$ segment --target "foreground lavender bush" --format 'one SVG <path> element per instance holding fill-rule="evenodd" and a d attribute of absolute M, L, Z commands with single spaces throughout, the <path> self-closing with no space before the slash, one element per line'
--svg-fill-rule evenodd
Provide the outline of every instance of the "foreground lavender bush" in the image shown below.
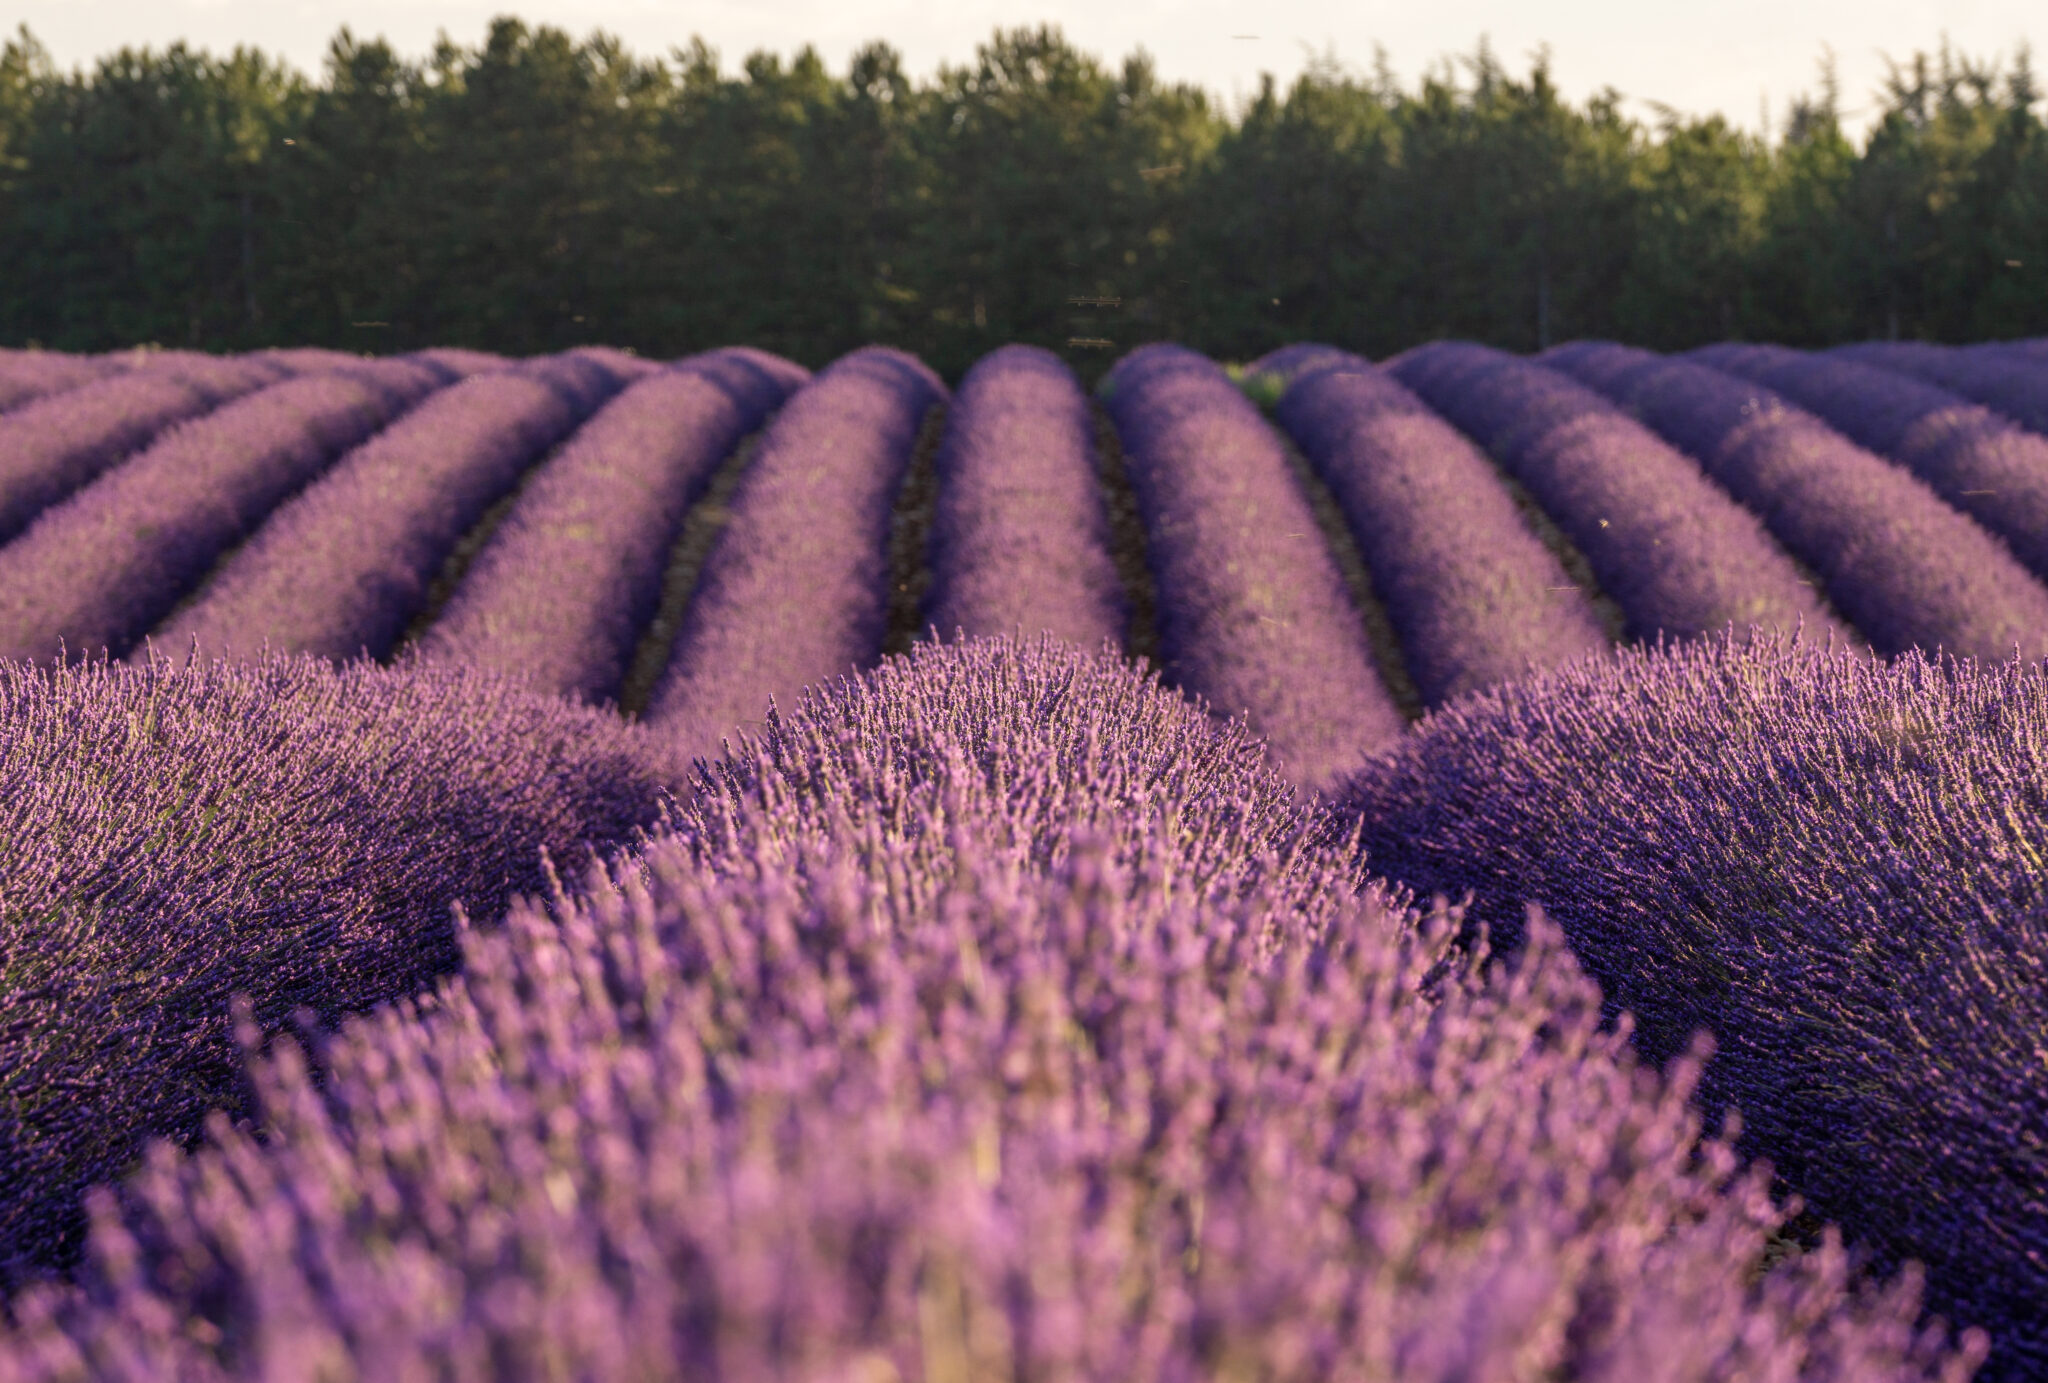
<path fill-rule="evenodd" d="M 1599 1031 L 1599 997 L 1546 926 L 1512 965 L 1447 950 L 1454 914 L 1420 918 L 1354 875 L 1343 853 L 1234 826 L 1222 802 L 1288 800 L 1255 747 L 1119 666 L 1048 642 L 921 649 L 867 686 L 812 701 L 711 774 L 726 785 L 664 840 L 551 908 L 516 906 L 502 931 L 464 936 L 464 970 L 432 999 L 357 1021 L 322 1051 L 322 1089 L 288 1043 L 255 1065 L 267 1143 L 216 1119 L 198 1157 L 154 1151 L 123 1212 L 103 1193 L 85 1286 L 18 1299 L 19 1328 L 0 1337 L 0 1378 L 23 1383 L 98 1378 L 1082 1379 L 1727 1380 L 1963 1383 L 1982 1345 L 1915 1330 L 1915 1283 L 1855 1289 L 1837 1242 L 1755 1281 L 1778 1211 L 1685 1106 L 1696 1062 L 1659 1077 L 1635 1067 L 1624 1030 Z M 1021 783 L 1068 795 L 1118 836 L 1052 829 Z M 1196 893 L 1184 875 L 1202 857 L 1221 869 Z"/>
<path fill-rule="evenodd" d="M 2037 577 L 2048 575 L 2048 438 L 2030 433 L 2000 415 L 1953 392 L 1873 366 L 1833 356 L 1807 354 L 1779 346 L 1729 344 L 1697 353 L 1695 358 L 1779 392 L 1861 446 L 1901 464 L 1949 504 L 2001 539 Z"/>
<path fill-rule="evenodd" d="M 1225 714 L 1244 716 L 1288 776 L 1307 791 L 1323 787 L 1405 732 L 1406 724 L 1374 665 L 1360 616 L 1272 431 L 1219 366 L 1186 348 L 1161 344 L 1139 348 L 1120 360 L 1104 379 L 1105 405 L 1118 430 L 1146 530 L 1168 678 Z"/>
<path fill-rule="evenodd" d="M 2048 369 L 2009 354 L 1980 347 L 1954 348 L 1918 342 L 1868 341 L 1833 348 L 1826 354 L 1912 376 L 1969 398 L 2011 418 L 2038 435 L 2048 436 Z"/>
<path fill-rule="evenodd" d="M 923 418 L 946 395 L 943 382 L 916 358 L 888 348 L 867 347 L 840 358 L 790 397 L 765 434 L 731 503 L 729 517 L 706 561 L 677 637 L 676 648 L 644 714 L 668 739 L 680 764 L 716 751 L 723 736 L 759 721 L 772 698 L 792 699 L 801 688 L 872 663 L 881 653 L 888 607 L 888 538 L 891 510 Z"/>
<path fill-rule="evenodd" d="M 41 349 L 0 349 L 0 411 L 13 409 L 39 398 L 90 383 L 125 368 L 120 362 Z"/>
<path fill-rule="evenodd" d="M 511 683 L 451 669 L 401 675 L 359 665 L 341 674 L 305 659 L 238 665 L 73 665 L 48 671 L 0 661 L 0 1016 L 0 1274 L 63 1261 L 77 1247 L 81 1188 L 119 1172 L 147 1135 L 194 1136 L 207 1109 L 241 1103 L 227 1021 L 230 991 L 250 993 L 266 1026 L 305 1004 L 325 1019 L 422 989 L 457 959 L 449 905 L 460 899 L 479 917 L 496 917 L 509 891 L 539 888 L 542 849 L 575 858 L 586 840 L 615 845 L 652 819 L 659 788 L 641 767 L 634 734 L 614 718 L 517 690 Z"/>
<path fill-rule="evenodd" d="M 1759 515 L 1789 551 L 1816 570 L 1833 604 L 1879 652 L 1889 655 L 1914 647 L 1985 659 L 2006 658 L 2017 645 L 2031 655 L 2048 649 L 2048 588 L 2031 576 L 2004 545 L 1905 470 L 1865 450 L 1771 390 L 1693 359 L 1669 358 L 1609 343 L 1588 341 L 1555 348 L 1544 360 L 1624 404 L 1673 444 L 1697 458 L 1718 483 Z"/>
<path fill-rule="evenodd" d="M 215 572 L 196 600 L 171 617 L 153 636 L 157 647 L 180 657 L 195 643 L 206 653 L 252 655 L 262 648 L 313 653 L 334 660 L 387 654 L 424 598 L 429 583 L 461 535 L 552 445 L 619 384 L 590 358 L 573 354 L 477 374 L 439 393 L 396 425 L 355 450 L 283 507 Z"/>
<path fill-rule="evenodd" d="M 1108 518 L 1097 474 L 1088 401 L 1073 373 L 1051 351 L 1013 344 L 984 356 L 964 377 L 949 412 L 935 462 L 939 480 L 930 556 L 934 576 L 925 620 L 944 634 L 992 635 L 1047 630 L 1080 647 L 1123 642 L 1127 612 L 1110 550 Z"/>
<path fill-rule="evenodd" d="M 579 430 L 528 484 L 418 647 L 418 656 L 433 661 L 460 661 L 517 676 L 538 689 L 598 702 L 616 696 L 639 636 L 658 603 L 666 560 L 685 512 L 716 467 L 784 396 L 778 381 L 742 355 L 715 352 L 645 376 L 620 394 Z"/>
<path fill-rule="evenodd" d="M 2048 1101 L 2041 1082 L 2041 1049 L 2048 1040 L 2048 751 L 2036 732 L 2048 715 L 2048 672 L 2037 665 L 1933 663 L 1910 651 L 1890 666 L 1808 648 L 1725 638 L 1674 650 L 1628 652 L 1617 666 L 1579 665 L 1448 707 L 1348 788 L 1343 811 L 1361 821 L 1371 867 L 1422 892 L 1479 890 L 1476 912 L 1510 942 L 1522 899 L 1541 899 L 1613 1002 L 1639 1015 L 1638 1046 L 1662 1060 L 1705 1025 L 1721 1040 L 1704 1092 L 1741 1107 L 1749 1150 L 1765 1153 L 1826 1213 L 1891 1256 L 1926 1260 L 1941 1309 L 1992 1329 L 2004 1378 L 2043 1377 L 2048 1353 Z"/>
<path fill-rule="evenodd" d="M 1431 707 L 1467 692 L 1576 658 L 1604 654 L 1609 645 L 1588 594 L 1573 588 L 1567 572 L 1525 523 L 1489 459 L 1391 376 L 1363 360 L 1324 350 L 1291 377 L 1274 414 L 1333 491 L 1371 571 L 1373 584 L 1399 636 L 1409 672 Z"/>
<path fill-rule="evenodd" d="M 66 496 L 142 445 L 168 425 L 197 415 L 290 373 L 279 363 L 179 355 L 172 361 L 158 361 L 45 397 L 0 416 L 0 543 L 14 537 L 46 506 Z"/>
<path fill-rule="evenodd" d="M 148 448 L 43 513 L 20 538 L 0 548 L 0 656 L 50 662 L 64 646 L 74 653 L 125 652 L 210 570 L 226 548 L 251 532 L 281 500 L 442 382 L 445 375 L 403 360 L 356 363 L 270 385 L 199 419 L 172 426 Z"/>
<path fill-rule="evenodd" d="M 1683 638 L 1754 625 L 1825 632 L 1847 641 L 1851 633 L 1834 620 L 1760 522 L 1704 477 L 1697 462 L 1678 452 L 1596 393 L 1551 368 L 1555 351 L 1540 364 L 1470 343 L 1437 341 L 1392 359 L 1383 368 L 1500 461 L 1585 555 L 1599 584 L 1625 614 L 1629 638 L 1646 641 L 1661 632 Z"/>

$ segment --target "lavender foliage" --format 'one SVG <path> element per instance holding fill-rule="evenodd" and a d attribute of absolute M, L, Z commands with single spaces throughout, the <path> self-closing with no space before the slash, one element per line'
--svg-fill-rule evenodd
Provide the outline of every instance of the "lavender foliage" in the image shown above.
<path fill-rule="evenodd" d="M 1127 613 L 1110 547 L 1108 516 L 1098 480 L 1089 403 L 1072 371 L 1049 350 L 1013 344 L 986 355 L 965 375 L 949 409 L 935 462 L 939 482 L 929 552 L 934 577 L 924 621 L 946 635 L 960 630 L 971 636 L 1048 631 L 1080 647 L 1123 642 Z"/>
<path fill-rule="evenodd" d="M 1575 588 L 1558 560 L 1529 529 L 1486 455 L 1389 375 L 1363 360 L 1324 350 L 1295 370 L 1274 414 L 1335 495 L 1372 575 L 1373 586 L 1399 636 L 1407 667 L 1426 703 L 1433 707 L 1470 691 L 1580 657 L 1604 655 L 1609 645 L 1589 596 Z"/>
<path fill-rule="evenodd" d="M 697 755 L 715 753 L 723 736 L 760 721 L 772 698 L 791 699 L 804 687 L 871 663 L 880 655 L 889 601 L 887 548 L 891 510 L 923 417 L 947 396 L 942 381 L 913 356 L 889 348 L 867 347 L 840 358 L 791 395 L 766 432 L 729 507 L 730 514 L 706 561 L 667 665 L 643 718 L 663 731 L 683 766 Z"/>
<path fill-rule="evenodd" d="M 206 575 L 224 550 L 254 530 L 276 505 L 441 382 L 436 371 L 402 361 L 364 361 L 268 386 L 199 419 L 171 426 L 148 448 L 40 515 L 24 534 L 0 549 L 0 657 L 50 662 L 60 651 L 124 653 Z"/>
<path fill-rule="evenodd" d="M 1616 665 L 1577 665 L 1446 708 L 1351 784 L 1341 802 L 1374 869 L 1423 893 L 1478 891 L 1474 915 L 1511 944 L 1522 899 L 1541 900 L 1611 1000 L 1638 1015 L 1637 1045 L 1654 1060 L 1673 1056 L 1700 1026 L 1720 1039 L 1702 1094 L 1740 1107 L 1747 1150 L 1771 1156 L 1792 1185 L 1886 1257 L 1924 1260 L 1939 1309 L 1991 1329 L 1999 1378 L 2042 1377 L 2048 1359 L 2048 1103 L 2040 1078 L 2048 1015 L 2048 756 L 2036 729 L 2048 716 L 2048 669 L 2028 663 L 1933 662 L 1910 650 L 1893 663 L 1733 636 L 1672 649 L 1628 651 Z"/>
<path fill-rule="evenodd" d="M 30 1293 L 0 1343 L 0 1379 L 364 1377 L 823 1379 L 1524 1379 L 1964 1383 L 1983 1344 L 1917 1328 L 1914 1281 L 1854 1288 L 1838 1242 L 1760 1278 L 1765 1237 L 1783 1216 L 1687 1106 L 1697 1060 L 1659 1076 L 1636 1067 L 1625 1032 L 1599 1030 L 1600 997 L 1547 926 L 1506 966 L 1446 949 L 1454 914 L 1417 915 L 1354 876 L 1343 852 L 1245 831 L 1208 803 L 1288 793 L 1235 730 L 1220 735 L 1123 666 L 1048 641 L 921 649 L 874 685 L 811 701 L 715 774 L 733 788 L 572 897 L 515 906 L 502 930 L 464 935 L 465 966 L 432 999 L 356 1021 L 321 1051 L 322 1088 L 288 1042 L 254 1064 L 268 1138 L 214 1120 L 196 1157 L 155 1149 L 121 1208 L 97 1194 L 92 1272 L 81 1290 Z M 1060 830 L 1043 864 L 1018 847 L 1040 810 L 1014 783 L 1070 796 L 1121 834 Z M 1223 867 L 1200 894 L 1181 881 L 1203 856 Z M 1166 739 L 1129 732 L 1131 702 Z M 1207 830 L 1174 829 L 1178 802 Z"/>
<path fill-rule="evenodd" d="M 168 425 L 198 415 L 289 373 L 276 363 L 179 354 L 174 360 L 157 361 L 39 399 L 0 417 L 0 543 L 13 538 L 47 506 L 62 499 L 147 442 Z"/>
<path fill-rule="evenodd" d="M 1186 348 L 1163 344 L 1141 347 L 1119 360 L 1102 382 L 1106 407 L 1119 432 L 1146 530 L 1168 679 L 1225 715 L 1242 715 L 1267 743 L 1277 765 L 1304 790 L 1320 790 L 1406 730 L 1405 721 L 1374 666 L 1361 620 L 1271 429 L 1218 365 Z"/>
<path fill-rule="evenodd" d="M 91 383 L 123 368 L 119 362 L 43 349 L 0 349 L 0 412 L 13 409 L 39 398 Z"/>
<path fill-rule="evenodd" d="M 1469 435 L 1524 486 L 1587 560 L 1598 583 L 1624 613 L 1629 638 L 1694 637 L 1733 626 L 1801 627 L 1849 639 L 1759 521 L 1708 480 L 1694 460 L 1682 455 L 1604 398 L 1553 368 L 1470 343 L 1441 341 L 1397 356 L 1383 367 L 1443 417 Z"/>
<path fill-rule="evenodd" d="M 657 604 L 666 560 L 686 507 L 696 499 L 711 472 L 784 396 L 780 382 L 745 357 L 721 351 L 647 374 L 594 415 L 533 478 L 465 575 L 451 600 L 417 646 L 420 658 L 471 663 L 520 677 L 533 687 L 596 702 L 616 696 L 638 638 Z"/>
<path fill-rule="evenodd" d="M 1918 342 L 1870 341 L 1833 348 L 1827 354 L 1919 378 L 1987 406 L 2040 435 L 2048 436 L 2048 371 L 2036 363 L 1980 348 L 1955 348 Z"/>
<path fill-rule="evenodd" d="M 120 1171 L 148 1136 L 193 1137 L 208 1109 L 242 1105 L 227 1021 L 230 992 L 254 995 L 257 1020 L 272 1028 L 301 1005 L 327 1019 L 421 989 L 458 959 L 449 906 L 460 899 L 479 917 L 496 917 L 509 892 L 539 889 L 544 848 L 567 860 L 652 823 L 658 794 L 630 726 L 462 669 L 397 673 L 360 665 L 338 673 L 308 658 L 254 664 L 0 666 L 0 1015 L 0 1274 L 65 1261 L 82 1233 L 79 1191 Z"/>
<path fill-rule="evenodd" d="M 184 656 L 194 643 L 205 653 L 252 655 L 264 646 L 337 659 L 388 654 L 450 549 L 484 510 L 619 383 L 596 360 L 573 356 L 536 359 L 505 370 L 482 372 L 441 391 L 394 426 L 353 451 L 283 507 L 216 571 L 199 596 L 155 631 L 154 643 L 172 656 Z"/>
<path fill-rule="evenodd" d="M 1554 350 L 1545 358 L 1623 404 L 1673 444 L 1698 458 L 1712 477 L 1761 517 L 1786 548 L 1815 571 L 1833 603 L 1877 651 L 1889 656 L 1912 646 L 1989 660 L 2048 647 L 2048 592 L 2000 542 L 1902 468 L 1868 452 L 1768 388 L 1693 359 L 1671 358 L 1603 342 L 1580 342 Z"/>

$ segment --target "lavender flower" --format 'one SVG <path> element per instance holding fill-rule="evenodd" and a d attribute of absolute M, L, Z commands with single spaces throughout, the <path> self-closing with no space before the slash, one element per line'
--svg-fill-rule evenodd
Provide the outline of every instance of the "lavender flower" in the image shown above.
<path fill-rule="evenodd" d="M 1834 348 L 1827 354 L 1913 376 L 1995 409 L 2038 435 L 2048 435 L 2048 370 L 2035 363 L 2003 353 L 1975 348 L 1958 349 L 1916 342 L 1873 341 Z"/>
<path fill-rule="evenodd" d="M 124 368 L 120 362 L 41 349 L 0 349 L 0 412 L 17 408 L 38 398 L 72 389 L 105 377 Z"/>
<path fill-rule="evenodd" d="M 1528 528 L 1489 459 L 1388 374 L 1359 358 L 1325 351 L 1293 376 L 1274 413 L 1334 493 L 1370 570 L 1374 586 L 1400 638 L 1408 669 L 1428 705 L 1578 657 L 1604 655 L 1609 645 L 1588 594 L 1575 588 L 1558 560 Z"/>
<path fill-rule="evenodd" d="M 1214 362 L 1182 347 L 1160 344 L 1127 354 L 1105 377 L 1106 406 L 1120 434 L 1146 528 L 1168 678 L 1224 715 L 1245 717 L 1286 774 L 1306 791 L 1321 788 L 1406 731 L 1405 721 L 1374 666 L 1360 617 L 1270 428 Z"/>
<path fill-rule="evenodd" d="M 983 357 L 965 376 L 949 410 L 935 463 L 939 479 L 930 558 L 934 576 L 925 620 L 945 634 L 987 635 L 1046 630 L 1082 648 L 1123 641 L 1127 613 L 1109 547 L 1108 518 L 1096 471 L 1089 404 L 1071 370 L 1046 349 L 1020 345 L 1004 347 Z"/>

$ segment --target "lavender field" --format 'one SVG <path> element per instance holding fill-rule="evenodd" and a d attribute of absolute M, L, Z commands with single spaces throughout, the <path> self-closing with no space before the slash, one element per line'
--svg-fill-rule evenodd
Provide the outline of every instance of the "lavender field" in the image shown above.
<path fill-rule="evenodd" d="M 1052 352 L 1007 345 L 950 384 L 912 354 L 872 345 L 817 370 L 744 346 L 659 363 L 599 347 L 522 360 L 453 349 L 374 359 L 324 351 L 0 356 L 0 1380 L 1291 1380 L 1917 1383 L 2048 1379 L 2048 345 L 1717 346 L 1673 356 L 1586 340 L 1527 357 L 1445 340 L 1378 363 L 1312 342 L 1229 363 L 1166 343 L 1131 350 L 1090 389 Z"/>

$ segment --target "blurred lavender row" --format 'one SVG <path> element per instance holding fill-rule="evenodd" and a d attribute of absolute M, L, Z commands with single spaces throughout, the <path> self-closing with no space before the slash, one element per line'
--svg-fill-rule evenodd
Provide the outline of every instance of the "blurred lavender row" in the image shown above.
<path fill-rule="evenodd" d="M 2048 435 L 2048 368 L 2041 363 L 1979 348 L 1954 348 L 1924 343 L 1876 341 L 1835 347 L 1826 354 L 1908 375 L 1957 393 L 2004 414 L 2039 435 Z"/>
<path fill-rule="evenodd" d="M 152 353 L 155 363 L 52 394 L 0 416 L 0 543 L 17 536 L 45 507 L 64 498 L 148 442 L 167 425 L 197 416 L 293 372 L 282 364 L 253 357 L 220 358 L 184 353 Z"/>
<path fill-rule="evenodd" d="M 77 355 L 47 350 L 0 349 L 0 412 L 17 408 L 36 399 L 81 386 L 120 371 L 125 366 L 117 359 Z"/>
<path fill-rule="evenodd" d="M 1252 745 L 1116 664 L 1049 641 L 920 648 L 884 670 L 900 692 L 864 685 L 771 724 L 758 753 L 719 775 L 741 785 L 573 896 L 515 906 L 504 928 L 464 935 L 464 969 L 429 1001 L 359 1019 L 322 1050 L 319 1086 L 289 1043 L 254 1063 L 266 1137 L 214 1120 L 196 1157 L 154 1148 L 123 1210 L 102 1192 L 84 1285 L 25 1293 L 0 1338 L 0 1380 L 393 1378 L 839 1380 L 1520 1379 L 1964 1383 L 1984 1341 L 1919 1327 L 1914 1279 L 1856 1286 L 1837 1240 L 1765 1273 L 1765 1242 L 1785 1216 L 1686 1105 L 1700 1065 L 1638 1068 L 1623 1030 L 1601 1031 L 1599 993 L 1547 925 L 1510 964 L 1450 949 L 1456 914 L 1419 915 L 1355 877 L 1344 851 L 1237 830 L 1211 803 L 1288 800 Z M 1085 800 L 1085 818 L 1141 824 L 1115 838 L 1063 830 L 1045 863 L 1019 868 L 1039 799 L 1017 782 Z M 1167 790 L 1190 809 L 1191 835 L 1108 782 Z M 1184 891 L 1191 848 L 1222 868 L 1205 894 Z M 1133 695 L 1165 741 L 1129 727 Z M 851 775 L 821 790 L 819 763 Z"/>
<path fill-rule="evenodd" d="M 1586 557 L 1598 582 L 1625 614 L 1629 638 L 1647 641 L 1661 631 L 1682 639 L 1734 627 L 1806 628 L 1812 638 L 1850 640 L 1759 521 L 1703 476 L 1697 462 L 1675 450 L 1598 394 L 1551 368 L 1472 343 L 1440 342 L 1410 350 L 1382 367 L 1501 462 Z"/>
<path fill-rule="evenodd" d="M 1072 371 L 1049 350 L 1014 344 L 985 355 L 964 377 L 949 409 L 935 464 L 939 481 L 929 558 L 934 576 L 925 620 L 943 636 L 1049 632 L 1086 649 L 1110 641 L 1122 647 L 1128 613 L 1110 550 L 1108 515 L 1097 474 L 1088 401 Z"/>
<path fill-rule="evenodd" d="M 1118 361 L 1102 382 L 1103 401 L 1122 439 L 1132 482 L 1145 522 L 1168 678 L 1184 692 L 1204 699 L 1219 715 L 1244 716 L 1283 772 L 1306 792 L 1322 789 L 1406 731 L 1406 723 L 1376 669 L 1358 612 L 1271 429 L 1216 363 L 1183 347 L 1161 344 L 1138 348 Z"/>
<path fill-rule="evenodd" d="M 1306 363 L 1280 398 L 1274 414 L 1336 496 L 1400 641 L 1407 668 L 1431 708 L 1464 693 L 1578 657 L 1601 655 L 1610 647 L 1588 593 L 1577 590 L 1556 557 L 1532 534 L 1488 457 L 1399 383 L 1361 358 L 1329 352 Z"/>
<path fill-rule="evenodd" d="M 724 736 L 758 725 L 772 698 L 791 701 L 803 688 L 869 665 L 880 655 L 889 605 L 887 548 L 892 507 L 923 419 L 947 395 L 943 382 L 914 356 L 885 347 L 867 347 L 840 358 L 789 397 L 767 430 L 745 474 L 690 600 L 669 665 L 654 690 L 644 719 L 666 735 L 679 764 L 716 752 Z"/>
<path fill-rule="evenodd" d="M 1541 900 L 1613 1003 L 1636 1014 L 1636 1045 L 1650 1061 L 1672 1058 L 1704 1026 L 1720 1040 L 1702 1091 L 1711 1109 L 1732 1101 L 1743 1117 L 1745 1151 L 1770 1156 L 1789 1183 L 1886 1260 L 1927 1262 L 1936 1308 L 1992 1331 L 2000 1379 L 2042 1378 L 2048 1360 L 2048 1096 L 2040 1078 L 2048 1031 L 2048 755 L 2037 729 L 2048 716 L 2048 672 L 2035 662 L 1936 663 L 1909 649 L 1892 663 L 1724 637 L 1564 669 L 1448 707 L 1355 781 L 1339 806 L 1374 868 L 1424 894 L 1477 892 L 1476 918 L 1512 944 L 1523 899 Z"/>
<path fill-rule="evenodd" d="M 1758 515 L 1782 543 L 1823 579 L 1830 600 L 1880 652 L 1889 655 L 1914 647 L 1998 661 L 2019 647 L 2035 657 L 2048 649 L 2048 591 L 1992 536 L 1905 470 L 1868 452 L 1769 389 L 1713 367 L 1712 350 L 1677 359 L 1601 342 L 1579 342 L 1547 352 L 1545 361 L 1625 405 L 1672 443 L 1697 458 L 1713 478 Z"/>
<path fill-rule="evenodd" d="M 658 601 L 667 557 L 687 506 L 696 500 L 710 474 L 746 433 L 753 431 L 807 372 L 772 374 L 743 352 L 725 351 L 696 356 L 639 380 L 593 416 L 529 482 L 416 650 L 424 660 L 463 662 L 519 676 L 531 686 L 595 703 L 616 697 L 638 639 Z"/>
<path fill-rule="evenodd" d="M 351 448 L 449 379 L 449 375 L 397 358 L 354 365 L 272 384 L 201 418 L 172 426 L 146 449 L 40 515 L 24 534 L 0 548 L 0 656 L 49 662 L 62 647 L 86 655 L 105 649 L 120 657 L 210 571 L 224 550 L 256 529 L 277 505 Z"/>
<path fill-rule="evenodd" d="M 617 374 L 588 355 L 572 352 L 477 374 L 438 393 L 391 428 L 357 448 L 284 506 L 220 566 L 195 600 L 176 613 L 152 637 L 156 647 L 169 656 L 185 657 L 195 641 L 203 654 L 255 655 L 265 644 L 277 651 L 307 652 L 335 660 L 386 655 L 423 599 L 429 583 L 458 539 L 543 453 L 621 386 Z"/>
<path fill-rule="evenodd" d="M 7 884 L 0 938 L 0 1281 L 74 1257 L 83 1229 L 78 1193 L 126 1167 L 147 1135 L 192 1138 L 209 1108 L 246 1109 L 226 1019 L 230 992 L 251 994 L 266 1028 L 305 1005 L 323 1021 L 422 989 L 458 959 L 449 906 L 460 899 L 481 919 L 498 916 L 510 891 L 537 892 L 544 884 L 543 847 L 568 864 L 653 823 L 660 785 L 646 769 L 631 726 L 460 668 L 397 673 L 360 665 L 338 673 L 308 658 L 255 664 L 74 664 L 46 670 L 0 659 L 0 876 Z"/>
<path fill-rule="evenodd" d="M 2036 577 L 2048 576 L 2048 436 L 2034 435 L 2004 417 L 1949 390 L 1881 368 L 1832 355 L 1811 355 L 1779 346 L 1731 345 L 1698 356 L 1717 368 L 1765 386 L 1812 413 L 1857 444 L 1902 465 L 1949 504 L 2004 541 Z"/>

